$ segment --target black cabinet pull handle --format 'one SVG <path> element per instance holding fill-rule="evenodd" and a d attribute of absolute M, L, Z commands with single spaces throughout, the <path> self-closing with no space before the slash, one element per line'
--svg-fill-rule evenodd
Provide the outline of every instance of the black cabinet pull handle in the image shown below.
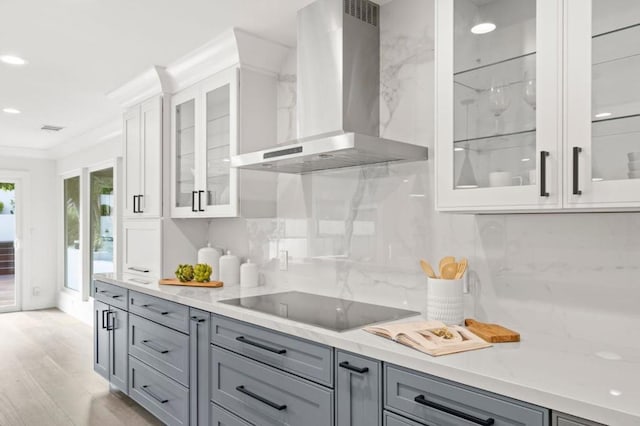
<path fill-rule="evenodd" d="M 136 201 L 137 197 L 135 194 L 133 197 L 133 213 L 138 213 L 136 206 Z"/>
<path fill-rule="evenodd" d="M 148 268 L 140 267 L 128 267 L 128 270 L 136 271 L 137 272 L 148 273 L 149 271 L 149 269 Z"/>
<path fill-rule="evenodd" d="M 164 315 L 168 315 L 170 313 L 168 311 L 164 311 L 160 309 L 156 308 L 152 305 L 148 304 L 145 304 L 140 306 L 150 311 L 164 316 Z"/>
<path fill-rule="evenodd" d="M 106 327 L 107 331 L 111 331 L 115 329 L 115 317 L 113 317 L 113 321 L 111 322 L 109 321 L 110 317 L 110 316 L 114 314 L 114 312 L 110 310 L 108 310 L 106 316 Z"/>
<path fill-rule="evenodd" d="M 573 147 L 573 195 L 581 195 L 582 191 L 579 188 L 579 155 L 582 151 L 582 147 Z"/>
<path fill-rule="evenodd" d="M 195 197 L 198 192 L 196 191 L 192 191 L 192 212 L 196 212 L 198 211 L 195 206 Z"/>
<path fill-rule="evenodd" d="M 102 310 L 102 329 L 107 329 L 107 320 L 105 319 L 106 315 L 106 313 L 110 310 L 106 309 L 108 310 Z"/>
<path fill-rule="evenodd" d="M 283 349 L 273 348 L 263 344 L 246 339 L 244 336 L 238 336 L 235 340 L 240 342 L 243 343 L 254 346 L 267 351 L 278 354 L 284 354 L 287 352 L 286 349 Z"/>
<path fill-rule="evenodd" d="M 192 316 L 190 319 L 195 322 L 197 323 L 201 323 L 205 322 L 205 320 L 204 318 L 200 318 L 196 316 Z"/>
<path fill-rule="evenodd" d="M 202 194 L 206 192 L 204 191 L 198 191 L 198 211 L 200 212 L 204 212 L 205 210 L 206 209 L 202 209 L 202 202 L 201 197 L 202 199 Z"/>
<path fill-rule="evenodd" d="M 144 213 L 144 212 L 141 207 L 141 201 L 143 197 L 143 195 L 141 194 L 139 195 L 138 196 L 138 209 L 137 213 Z"/>
<path fill-rule="evenodd" d="M 141 343 L 145 346 L 146 346 L 155 351 L 159 353 L 164 354 L 169 353 L 169 350 L 167 349 L 162 348 L 155 345 L 149 340 L 142 340 Z"/>
<path fill-rule="evenodd" d="M 275 403 L 250 391 L 246 389 L 243 385 L 235 387 L 237 391 L 244 394 L 265 404 L 279 411 L 286 410 L 287 406 L 283 404 L 283 405 Z"/>
<path fill-rule="evenodd" d="M 169 400 L 158 396 L 152 392 L 148 389 L 148 385 L 143 385 L 141 388 L 143 391 L 149 395 L 158 402 L 162 404 L 164 404 L 168 402 Z"/>
<path fill-rule="evenodd" d="M 540 154 L 540 197 L 549 197 L 549 193 L 546 188 L 546 178 L 547 174 L 546 167 L 546 158 L 550 155 L 548 151 L 541 151 Z"/>
<path fill-rule="evenodd" d="M 419 395 L 414 398 L 415 402 L 443 412 L 460 418 L 479 425 L 486 426 L 492 426 L 496 421 L 492 418 L 482 419 L 446 406 L 427 400 L 423 395 Z"/>
<path fill-rule="evenodd" d="M 366 373 L 370 370 L 369 369 L 368 367 L 362 367 L 362 368 L 354 366 L 350 364 L 346 361 L 339 363 L 339 365 L 342 368 L 362 374 Z"/>

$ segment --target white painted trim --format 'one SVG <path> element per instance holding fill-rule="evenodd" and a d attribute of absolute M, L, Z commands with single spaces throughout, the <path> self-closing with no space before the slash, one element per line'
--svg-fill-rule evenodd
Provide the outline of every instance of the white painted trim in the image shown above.
<path fill-rule="evenodd" d="M 122 115 L 118 116 L 109 121 L 76 137 L 70 139 L 54 147 L 47 151 L 47 158 L 54 159 L 60 159 L 81 151 L 86 150 L 93 146 L 110 139 L 117 137 L 122 134 Z"/>
<path fill-rule="evenodd" d="M 30 269 L 25 267 L 27 263 L 24 259 L 29 259 L 31 255 L 31 202 L 30 198 L 31 190 L 31 173 L 23 170 L 12 170 L 4 169 L 0 171 L 0 181 L 16 183 L 15 197 L 16 211 L 15 217 L 16 223 L 16 233 L 15 237 L 16 241 L 14 270 L 15 268 L 16 304 L 13 306 L 0 308 L 0 312 L 5 312 L 21 310 L 23 306 L 24 292 L 27 283 L 31 283 L 31 276 Z"/>
<path fill-rule="evenodd" d="M 106 94 L 109 99 L 115 102 L 125 109 L 137 104 L 141 103 L 146 100 L 167 91 L 170 84 L 165 68 L 158 66 L 154 66 L 137 77 Z"/>
<path fill-rule="evenodd" d="M 64 180 L 75 177 L 80 177 L 80 189 L 81 195 L 80 206 L 80 215 L 81 221 L 79 233 L 80 247 L 81 253 L 84 244 L 83 237 L 82 217 L 84 210 L 82 188 L 82 176 L 85 169 L 75 169 L 58 175 L 57 184 L 58 188 L 57 191 L 58 219 L 58 237 L 57 241 L 58 265 L 60 265 L 58 272 L 58 284 L 57 286 L 58 292 L 64 292 L 74 296 L 80 300 L 81 298 L 81 292 L 74 291 L 65 287 L 65 252 L 66 248 L 64 243 L 65 239 L 64 230 L 64 211 L 65 207 L 64 200 Z"/>

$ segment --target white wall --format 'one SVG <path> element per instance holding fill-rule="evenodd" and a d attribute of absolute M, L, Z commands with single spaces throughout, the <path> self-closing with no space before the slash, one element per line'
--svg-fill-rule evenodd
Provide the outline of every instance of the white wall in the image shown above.
<path fill-rule="evenodd" d="M 22 213 L 29 216 L 30 229 L 25 230 L 24 247 L 25 247 L 24 262 L 29 271 L 23 284 L 22 295 L 22 309 L 28 310 L 45 308 L 55 306 L 56 302 L 56 258 L 54 254 L 56 247 L 56 231 L 55 164 L 54 160 L 48 160 L 32 158 L 17 158 L 0 156 L 0 170 L 28 172 L 30 179 L 30 193 L 25 197 L 29 207 L 28 211 Z M 39 289 L 39 294 L 34 295 L 34 288 Z"/>

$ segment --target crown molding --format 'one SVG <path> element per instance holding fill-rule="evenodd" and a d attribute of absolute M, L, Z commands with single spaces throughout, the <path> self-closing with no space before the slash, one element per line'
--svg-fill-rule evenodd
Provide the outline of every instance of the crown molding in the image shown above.
<path fill-rule="evenodd" d="M 117 117 L 112 120 L 107 122 L 80 135 L 70 139 L 46 151 L 48 153 L 46 158 L 59 159 L 84 150 L 90 149 L 91 147 L 107 140 L 119 137 L 122 133 L 122 121 L 121 117 Z"/>
<path fill-rule="evenodd" d="M 160 66 L 153 66 L 153 67 L 116 89 L 106 94 L 106 96 L 124 108 L 126 108 L 140 103 L 147 99 L 167 91 L 168 81 L 165 69 Z"/>
<path fill-rule="evenodd" d="M 2 157 L 28 158 L 41 159 L 50 159 L 49 155 L 48 150 L 44 149 L 26 148 L 7 146 L 0 146 L 0 152 L 2 152 Z"/>

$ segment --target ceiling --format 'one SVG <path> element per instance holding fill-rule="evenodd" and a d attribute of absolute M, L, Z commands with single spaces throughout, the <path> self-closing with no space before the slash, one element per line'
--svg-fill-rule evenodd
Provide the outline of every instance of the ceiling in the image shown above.
<path fill-rule="evenodd" d="M 120 107 L 106 98 L 105 94 L 154 65 L 166 65 L 217 36 L 230 27 L 236 27 L 287 45 L 295 45 L 295 12 L 313 0 L 29 0 L 0 0 L 0 14 L 3 18 L 0 27 L 0 55 L 13 54 L 27 59 L 28 65 L 18 67 L 0 63 L 0 108 L 12 107 L 23 111 L 18 116 L 0 112 L 0 153 L 2 147 L 48 150 L 104 124 L 116 120 L 121 112 Z M 66 127 L 55 134 L 39 130 L 43 124 Z"/>

